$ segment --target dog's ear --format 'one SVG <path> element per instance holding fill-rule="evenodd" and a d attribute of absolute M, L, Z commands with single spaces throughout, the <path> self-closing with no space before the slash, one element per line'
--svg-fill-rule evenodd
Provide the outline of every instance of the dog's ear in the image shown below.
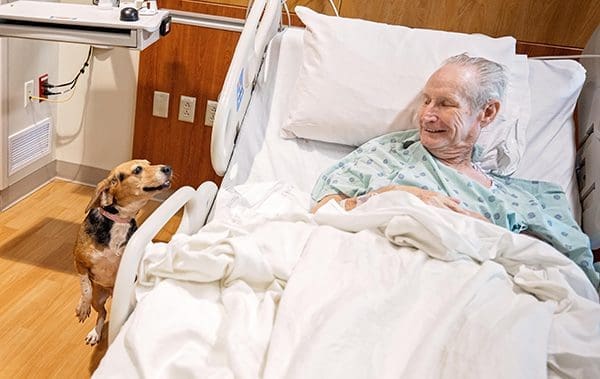
<path fill-rule="evenodd" d="M 113 197 L 111 189 L 119 181 L 114 177 L 110 177 L 112 178 L 107 178 L 98 183 L 96 188 L 95 193 L 86 208 L 85 213 L 87 213 L 93 208 L 98 207 L 102 207 L 107 206 L 113 204 Z"/>

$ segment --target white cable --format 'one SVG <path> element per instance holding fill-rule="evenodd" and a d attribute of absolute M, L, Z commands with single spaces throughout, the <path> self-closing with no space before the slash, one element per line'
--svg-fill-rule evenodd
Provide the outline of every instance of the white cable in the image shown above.
<path fill-rule="evenodd" d="M 246 19 L 248 18 L 248 15 L 252 6 L 254 2 L 254 0 L 249 0 L 246 10 L 245 20 Z"/>
<path fill-rule="evenodd" d="M 287 16 L 288 22 L 288 27 L 292 26 L 291 25 L 291 18 L 289 9 L 287 4 L 287 0 L 282 0 L 282 3 Z"/>
<path fill-rule="evenodd" d="M 530 59 L 541 60 L 563 59 L 569 59 L 590 58 L 600 58 L 600 54 L 584 54 L 582 55 L 574 55 L 554 56 L 546 56 L 534 57 L 530 57 Z"/>
<path fill-rule="evenodd" d="M 338 10 L 333 1 L 334 0 L 329 0 L 329 2 L 331 6 L 332 7 L 335 14 L 335 16 L 339 17 L 339 15 Z"/>

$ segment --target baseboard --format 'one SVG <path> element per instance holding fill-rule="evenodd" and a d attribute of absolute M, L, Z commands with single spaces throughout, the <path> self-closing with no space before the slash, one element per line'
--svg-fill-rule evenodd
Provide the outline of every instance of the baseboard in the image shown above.
<path fill-rule="evenodd" d="M 57 178 L 86 185 L 94 186 L 101 180 L 106 177 L 109 171 L 89 166 L 75 164 L 68 162 L 54 160 L 41 168 L 28 175 L 22 179 L 10 185 L 0 192 L 0 210 L 4 210 L 10 207 L 37 190 L 54 179 Z"/>
<path fill-rule="evenodd" d="M 81 184 L 95 186 L 102 180 L 108 176 L 109 170 L 101 169 L 93 167 L 75 164 L 68 162 L 60 161 L 56 161 L 57 165 L 57 178 Z M 167 190 L 155 195 L 153 199 L 157 201 L 162 202 L 174 192 L 173 190 Z"/>
<path fill-rule="evenodd" d="M 56 177 L 65 180 L 81 184 L 93 186 L 95 187 L 100 181 L 107 177 L 109 170 L 78 164 L 56 160 Z"/>
<path fill-rule="evenodd" d="M 109 170 L 62 161 L 54 160 L 43 167 L 37 170 L 15 183 L 0 191 L 0 210 L 4 210 L 10 207 L 37 190 L 54 179 L 60 179 L 85 185 L 94 186 L 103 179 L 108 176 Z M 168 190 L 155 196 L 153 200 L 161 202 L 173 193 L 173 190 Z"/>
<path fill-rule="evenodd" d="M 53 161 L 35 171 L 18 181 L 10 185 L 0 192 L 0 210 L 5 210 L 52 180 L 56 177 L 56 161 Z"/>

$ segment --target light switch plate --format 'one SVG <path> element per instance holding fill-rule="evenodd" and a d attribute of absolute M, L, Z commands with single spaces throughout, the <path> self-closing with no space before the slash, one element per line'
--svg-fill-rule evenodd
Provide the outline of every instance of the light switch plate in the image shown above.
<path fill-rule="evenodd" d="M 158 117 L 164 118 L 168 118 L 169 98 L 171 94 L 159 91 L 154 91 L 153 106 L 152 115 Z"/>

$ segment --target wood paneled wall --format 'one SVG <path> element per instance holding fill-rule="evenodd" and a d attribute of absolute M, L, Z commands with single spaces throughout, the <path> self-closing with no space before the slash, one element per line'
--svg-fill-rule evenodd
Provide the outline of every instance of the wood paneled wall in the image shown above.
<path fill-rule="evenodd" d="M 344 17 L 357 17 L 395 24 L 400 24 L 412 27 L 420 27 L 470 33 L 480 33 L 496 36 L 513 35 L 517 40 L 563 46 L 583 47 L 600 22 L 600 0 L 418 0 L 395 0 L 391 1 L 381 0 L 368 1 L 360 0 L 343 0 L 340 11 Z"/>
<path fill-rule="evenodd" d="M 206 100 L 217 100 L 240 33 L 178 24 L 173 24 L 169 35 L 142 51 L 140 58 L 133 149 L 133 157 L 148 159 L 152 162 L 170 164 L 174 170 L 173 187 L 177 188 L 184 185 L 191 185 L 195 187 L 208 179 L 220 184 L 221 178 L 214 173 L 210 159 L 210 141 L 212 128 L 204 126 Z M 178 121 L 179 100 L 182 95 L 196 98 L 195 120 L 194 124 Z M 152 116 L 153 91 L 166 92 L 170 94 L 168 118 L 161 118 Z M 245 11 L 241 8 L 217 7 L 202 4 L 186 10 L 202 11 L 229 17 L 244 17 Z"/>
<path fill-rule="evenodd" d="M 185 10 L 184 8 L 192 8 L 205 7 L 213 5 L 219 6 L 245 8 L 254 0 L 172 0 L 158 0 L 160 8 L 178 9 Z M 333 15 L 334 13 L 328 0 L 288 0 L 287 3 L 291 13 L 296 5 L 301 5 L 309 7 L 314 10 L 324 14 Z M 341 8 L 343 0 L 333 0 L 333 2 L 339 10 Z M 386 0 L 376 0 L 373 2 L 382 1 L 388 1 Z"/>
<path fill-rule="evenodd" d="M 554 45 L 584 48 L 586 42 L 600 23 L 600 0 L 594 0 L 377 0 L 334 0 L 341 16 L 365 19 L 393 24 L 398 24 L 414 27 L 427 28 L 470 33 L 482 33 L 494 36 L 511 35 L 519 40 Z M 303 5 L 325 14 L 334 14 L 327 0 L 287 0 L 290 11 L 297 5 Z M 188 3 L 208 3 L 246 7 L 248 0 L 217 0 L 207 1 L 187 0 Z M 158 0 L 163 8 L 164 0 Z"/>
<path fill-rule="evenodd" d="M 152 161 L 171 164 L 175 172 L 174 187 L 185 185 L 196 186 L 208 179 L 220 183 L 220 178 L 213 172 L 210 160 L 210 138 L 212 129 L 204 126 L 206 100 L 217 99 L 238 39 L 239 33 L 175 24 L 170 34 L 141 53 L 140 60 L 133 152 L 134 158 L 145 158 Z M 600 0 L 369 0 L 334 0 L 342 16 L 357 17 L 394 24 L 462 32 L 479 32 L 494 36 L 510 35 L 528 43 L 519 45 L 519 52 L 531 55 L 545 55 L 579 52 L 600 22 Z M 220 0 L 208 1 L 186 0 L 159 0 L 159 7 L 244 19 L 248 0 Z M 197 99 L 194 124 L 177 121 L 180 95 L 191 96 Z M 169 115 L 167 119 L 152 116 L 152 100 L 154 90 L 170 93 Z M 288 0 L 290 11 L 297 4 L 305 5 L 325 14 L 334 14 L 327 0 Z M 549 49 L 547 44 L 574 47 L 562 51 Z"/>

